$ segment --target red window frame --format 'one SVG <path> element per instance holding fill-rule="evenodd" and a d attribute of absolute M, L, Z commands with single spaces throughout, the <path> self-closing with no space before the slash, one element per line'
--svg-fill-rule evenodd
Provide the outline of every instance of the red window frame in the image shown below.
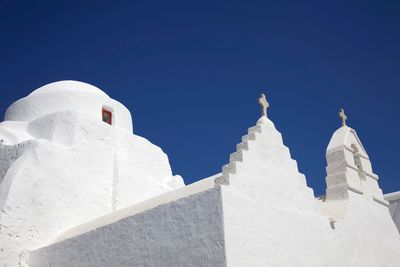
<path fill-rule="evenodd" d="M 111 111 L 104 109 L 102 109 L 102 118 L 103 122 L 105 122 L 111 125 L 112 125 L 112 119 L 113 121 L 112 113 Z M 110 122 L 109 122 L 105 120 L 105 116 L 103 115 L 108 114 L 110 119 Z"/>

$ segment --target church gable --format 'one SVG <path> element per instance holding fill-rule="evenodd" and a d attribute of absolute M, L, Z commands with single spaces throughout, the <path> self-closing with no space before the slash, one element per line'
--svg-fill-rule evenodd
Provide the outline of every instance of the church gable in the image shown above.
<path fill-rule="evenodd" d="M 400 260 L 400 238 L 391 217 L 369 158 L 355 131 L 346 124 L 347 117 L 341 109 L 342 126 L 333 134 L 327 149 L 327 196 L 316 198 L 298 167 L 275 124 L 267 117 L 269 104 L 264 94 L 259 98 L 261 117 L 242 139 L 220 173 L 185 187 L 180 175 L 173 176 L 166 153 L 145 139 L 132 133 L 130 113 L 96 88 L 73 82 L 62 82 L 33 92 L 30 97 L 11 106 L 9 117 L 20 120 L 0 123 L 1 144 L 0 155 L 1 162 L 0 198 L 3 209 L 0 218 L 0 243 L 5 249 L 0 250 L 0 262 L 7 266 L 53 266 L 58 267 L 81 266 L 321 266 L 335 267 L 340 266 L 395 266 Z M 52 96 L 61 94 L 67 97 L 61 106 L 41 107 L 40 103 L 52 103 Z M 89 98 L 79 98 L 65 85 L 75 85 L 80 93 Z M 86 106 L 74 101 L 83 101 L 93 97 L 96 101 Z M 389 200 L 397 206 L 397 196 Z M 391 207 L 390 211 L 396 216 L 397 212 Z M 44 102 L 36 101 L 40 97 L 44 97 Z"/>

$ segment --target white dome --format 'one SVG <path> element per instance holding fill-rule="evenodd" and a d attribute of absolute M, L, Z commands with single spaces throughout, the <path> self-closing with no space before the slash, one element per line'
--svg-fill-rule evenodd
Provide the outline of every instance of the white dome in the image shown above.
<path fill-rule="evenodd" d="M 87 93 L 96 94 L 100 96 L 109 97 L 108 95 L 98 88 L 92 85 L 83 82 L 71 80 L 67 80 L 63 81 L 59 81 L 47 84 L 35 90 L 31 93 L 28 95 L 44 94 L 42 93 L 54 92 L 58 91 L 63 92 L 69 91 L 74 92 Z"/>
<path fill-rule="evenodd" d="M 31 121 L 46 115 L 57 112 L 72 110 L 77 112 L 82 115 L 91 117 L 98 121 L 102 121 L 102 110 L 104 109 L 112 113 L 112 125 L 118 127 L 124 128 L 132 132 L 132 120 L 130 112 L 127 108 L 117 101 L 112 99 L 108 95 L 98 88 L 89 84 L 77 81 L 59 81 L 42 86 L 27 96 L 15 102 L 7 109 L 4 120 L 7 121 Z"/>

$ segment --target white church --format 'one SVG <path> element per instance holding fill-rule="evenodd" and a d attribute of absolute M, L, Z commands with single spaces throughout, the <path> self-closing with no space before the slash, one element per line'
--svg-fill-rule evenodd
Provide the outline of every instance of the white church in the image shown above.
<path fill-rule="evenodd" d="M 318 198 L 307 185 L 305 176 L 298 171 L 297 164 L 284 144 L 281 134 L 267 115 L 269 105 L 264 96 L 259 99 L 262 109 L 262 115 L 254 126 L 250 128 L 229 158 L 229 163 L 221 168 L 221 172 L 186 186 L 180 176 L 172 174 L 167 155 L 160 148 L 144 138 L 134 134 L 129 110 L 96 87 L 78 81 L 60 81 L 43 86 L 9 106 L 0 127 L 0 267 L 30 267 L 181 266 L 308 266 L 357 266 L 361 267 L 400 266 L 400 192 L 384 195 L 379 186 L 379 177 L 373 171 L 370 159 L 355 130 L 347 126 L 344 111 L 340 112 L 343 125 L 333 133 L 326 150 L 326 195 Z"/>

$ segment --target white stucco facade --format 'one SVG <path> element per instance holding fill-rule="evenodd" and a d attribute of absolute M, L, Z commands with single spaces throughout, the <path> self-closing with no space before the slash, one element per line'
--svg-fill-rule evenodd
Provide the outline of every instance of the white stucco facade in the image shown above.
<path fill-rule="evenodd" d="M 397 233 L 387 207 L 383 203 L 375 201 L 371 196 L 362 192 L 356 193 L 347 188 L 345 199 L 315 199 L 311 189 L 307 187 L 304 175 L 298 173 L 296 161 L 291 158 L 288 148 L 283 145 L 282 138 L 272 122 L 264 117 L 258 121 L 257 126 L 249 129 L 249 134 L 242 138 L 243 142 L 238 145 L 238 150 L 231 158 L 226 176 L 222 191 L 225 239 L 228 266 L 397 266 L 400 262 L 400 237 Z M 331 139 L 340 147 L 345 145 L 348 139 L 337 139 L 336 132 Z M 330 167 L 329 158 L 331 150 L 329 145 L 327 150 L 328 172 Z M 337 173 L 348 175 L 348 169 L 338 169 Z M 326 189 L 329 196 L 330 186 Z"/>
<path fill-rule="evenodd" d="M 219 174 L 184 187 L 181 177 L 172 175 L 167 156 L 160 149 L 143 138 L 132 134 L 129 122 L 124 119 L 114 125 L 105 124 L 98 115 L 91 115 L 93 111 L 99 111 L 106 105 L 131 121 L 129 112 L 120 103 L 116 104 L 97 88 L 76 83 L 76 90 L 81 94 L 89 93 L 97 100 L 82 108 L 58 105 L 46 111 L 37 104 L 19 100 L 8 109 L 5 121 L 0 124 L 0 135 L 4 141 L 0 148 L 0 203 L 2 211 L 0 219 L 0 266 L 117 266 L 372 266 L 400 266 L 400 235 L 392 218 L 398 218 L 398 194 L 383 196 L 378 177 L 373 171 L 369 157 L 354 129 L 344 125 L 333 134 L 327 149 L 327 191 L 325 197 L 315 198 L 312 189 L 307 186 L 306 177 L 298 171 L 297 165 L 272 121 L 266 117 L 267 101 L 262 102 L 264 114 L 242 139 Z M 75 81 L 44 86 L 28 96 L 55 94 L 74 94 Z"/>
<path fill-rule="evenodd" d="M 388 201 L 390 204 L 389 209 L 392 217 L 399 232 L 400 232 L 400 191 L 396 192 L 395 192 L 387 194 L 384 196 L 386 201 Z"/>
<path fill-rule="evenodd" d="M 5 119 L 0 125 L 0 165 L 1 169 L 0 186 L 0 266 L 26 266 L 29 251 L 53 240 L 60 233 L 73 226 L 145 200 L 184 185 L 181 177 L 172 175 L 167 156 L 162 150 L 145 139 L 132 133 L 132 123 L 129 111 L 118 102 L 112 99 L 95 87 L 80 82 L 66 81 L 47 85 L 11 105 L 6 114 Z M 101 113 L 104 106 L 113 111 L 115 124 L 110 125 L 102 121 Z"/>

